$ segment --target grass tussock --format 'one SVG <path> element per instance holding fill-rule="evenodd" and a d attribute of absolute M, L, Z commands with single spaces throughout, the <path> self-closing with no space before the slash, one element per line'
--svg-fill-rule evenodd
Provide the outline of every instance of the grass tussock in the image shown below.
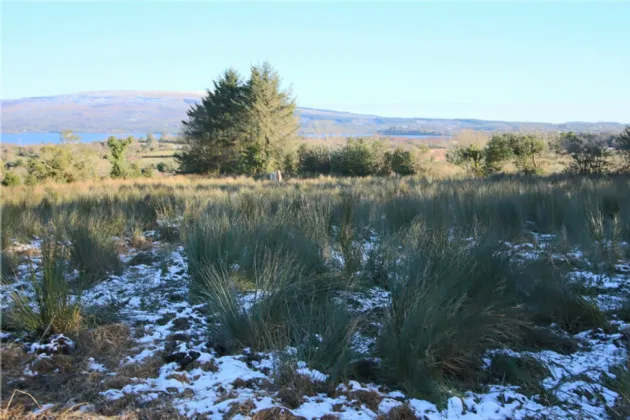
<path fill-rule="evenodd" d="M 73 265 L 79 272 L 81 282 L 85 285 L 91 285 L 100 281 L 109 273 L 120 274 L 124 265 L 119 257 L 119 246 L 120 240 L 114 237 L 116 227 L 103 218 L 90 217 L 86 220 L 77 221 L 74 225 L 69 228 L 70 254 Z"/>
<path fill-rule="evenodd" d="M 519 341 L 518 331 L 526 321 L 522 311 L 517 306 L 516 285 L 511 282 L 507 269 L 507 261 L 493 253 L 493 249 L 481 245 L 472 247 L 454 245 L 444 236 L 417 228 L 410 230 L 410 238 L 403 253 L 405 261 L 397 278 L 391 286 L 392 294 L 392 304 L 384 320 L 381 334 L 377 339 L 376 353 L 382 359 L 384 371 L 390 383 L 401 384 L 409 394 L 435 395 L 439 393 L 439 383 L 446 381 L 470 381 L 479 369 L 485 349 L 508 346 Z"/>
<path fill-rule="evenodd" d="M 78 333 L 84 322 L 79 292 L 71 287 L 71 283 L 68 278 L 69 274 L 69 269 L 66 257 L 66 247 L 53 236 L 46 236 L 41 245 L 42 260 L 42 267 L 41 274 L 34 272 L 31 276 L 30 283 L 32 295 L 19 291 L 11 292 L 12 306 L 7 314 L 10 327 L 40 335 Z"/>

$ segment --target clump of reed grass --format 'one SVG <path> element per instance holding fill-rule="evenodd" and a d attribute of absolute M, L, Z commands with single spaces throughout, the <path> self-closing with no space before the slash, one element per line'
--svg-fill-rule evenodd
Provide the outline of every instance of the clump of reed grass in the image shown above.
<path fill-rule="evenodd" d="M 404 257 L 396 277 L 390 283 L 392 304 L 383 320 L 381 335 L 377 338 L 376 355 L 382 359 L 384 376 L 387 381 L 402 387 L 410 394 L 440 397 L 442 384 L 449 381 L 472 381 L 481 364 L 482 356 L 487 349 L 507 346 L 518 341 L 518 329 L 526 322 L 517 304 L 515 284 L 509 278 L 507 261 L 494 252 L 495 248 L 484 245 L 469 246 L 453 244 L 446 235 L 419 227 L 410 231 L 410 235 L 404 243 Z"/>
<path fill-rule="evenodd" d="M 334 301 L 335 284 L 327 277 L 305 270 L 293 256 L 266 247 L 255 255 L 252 281 L 254 288 L 247 298 L 248 304 L 243 304 L 242 295 L 235 285 L 228 266 L 217 264 L 205 264 L 199 267 L 197 273 L 201 282 L 196 290 L 197 296 L 207 302 L 211 316 L 210 334 L 213 345 L 221 351 L 231 352 L 247 347 L 257 351 L 281 351 L 288 346 L 296 348 L 299 355 L 316 366 L 340 372 L 345 368 L 350 357 L 349 344 L 355 325 L 346 309 Z"/>
<path fill-rule="evenodd" d="M 78 270 L 81 282 L 87 287 L 101 281 L 108 273 L 121 274 L 123 267 L 122 261 L 119 256 L 120 246 L 120 239 L 113 236 L 119 230 L 115 225 L 111 225 L 109 219 L 97 216 L 78 220 L 66 228 L 70 242 L 70 255 L 73 267 Z"/>
<path fill-rule="evenodd" d="M 11 299 L 12 305 L 8 313 L 9 325 L 15 328 L 40 335 L 62 333 L 75 333 L 81 328 L 83 321 L 80 292 L 72 287 L 68 278 L 69 274 L 69 268 L 67 260 L 67 251 L 64 245 L 58 241 L 54 235 L 46 235 L 43 240 L 41 249 L 42 253 L 42 261 L 41 274 L 34 272 L 31 278 L 32 294 L 19 291 L 11 292 Z"/>

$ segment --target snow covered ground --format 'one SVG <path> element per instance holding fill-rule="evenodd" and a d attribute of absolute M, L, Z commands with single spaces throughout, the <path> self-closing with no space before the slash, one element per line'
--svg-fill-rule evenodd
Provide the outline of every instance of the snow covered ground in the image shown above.
<path fill-rule="evenodd" d="M 508 384 L 488 386 L 485 392 L 467 392 L 451 396 L 444 407 L 431 402 L 408 397 L 398 390 L 389 389 L 379 384 L 351 381 L 334 385 L 332 390 L 318 392 L 317 384 L 326 381 L 327 375 L 310 368 L 302 361 L 296 361 L 297 373 L 313 383 L 313 394 L 301 396 L 290 405 L 274 385 L 283 354 L 253 353 L 247 349 L 236 355 L 219 355 L 207 345 L 207 319 L 203 305 L 194 305 L 188 302 L 188 269 L 182 247 L 156 243 L 152 252 L 157 258 L 150 264 L 128 265 L 121 276 L 112 276 L 83 294 L 84 306 L 116 308 L 123 322 L 129 326 L 134 340 L 132 350 L 120 361 L 120 365 L 139 365 L 158 356 L 162 361 L 156 376 L 134 378 L 124 386 L 100 391 L 100 396 L 113 402 L 125 398 L 133 398 L 139 403 L 168 400 L 180 415 L 192 418 L 250 418 L 258 412 L 277 407 L 296 416 L 308 418 L 374 419 L 398 407 L 404 407 L 424 419 L 608 418 L 607 408 L 614 407 L 618 396 L 614 390 L 606 388 L 604 378 L 614 378 L 613 368 L 626 362 L 625 323 L 610 316 L 615 332 L 597 330 L 585 331 L 573 336 L 578 344 L 578 351 L 568 355 L 548 350 L 537 352 L 518 352 L 510 350 L 488 351 L 488 365 L 493 355 L 504 354 L 514 357 L 534 357 L 548 369 L 549 376 L 542 380 L 543 389 L 554 397 L 555 404 L 543 404 L 539 395 L 526 395 L 519 387 Z M 630 296 L 630 264 L 619 260 L 614 274 L 602 275 L 580 269 L 569 273 L 570 277 L 597 293 L 588 297 L 605 311 L 617 310 Z M 387 291 L 375 287 L 360 293 L 344 292 L 340 299 L 353 302 L 354 311 L 366 311 L 390 305 L 390 297 Z M 28 343 L 30 353 L 39 353 L 43 359 L 65 347 L 69 352 L 74 344 L 68 337 L 56 336 L 44 344 Z M 0 287 L 2 309 L 10 306 L 9 293 L 19 289 L 29 294 L 29 283 L 19 277 L 29 274 L 29 265 L 18 267 L 18 281 Z M 552 238 L 542 237 L 537 243 L 505 244 L 524 259 L 538 258 L 545 250 L 545 243 Z M 107 376 L 115 376 L 117 371 L 107 368 L 98 355 L 93 355 L 85 369 Z M 24 376 L 38 375 L 33 366 L 24 366 Z M 128 263 L 139 251 L 131 250 L 123 259 Z M 356 337 L 356 346 L 370 346 L 360 337 Z M 3 341 L 20 339 L 3 332 Z M 36 243 L 21 246 L 20 251 L 40 246 Z M 246 295 L 241 299 L 244 306 L 251 305 L 251 299 Z M 80 409 L 88 413 L 92 407 L 85 405 Z M 293 349 L 287 348 L 284 353 L 291 354 Z"/>

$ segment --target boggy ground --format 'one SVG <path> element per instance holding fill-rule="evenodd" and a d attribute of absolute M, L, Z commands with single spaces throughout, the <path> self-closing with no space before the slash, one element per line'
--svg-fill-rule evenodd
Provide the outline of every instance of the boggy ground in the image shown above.
<path fill-rule="evenodd" d="M 292 184 L 278 189 L 260 182 L 226 198 L 213 191 L 211 200 L 185 198 L 188 191 L 146 191 L 142 185 L 111 200 L 101 195 L 54 198 L 54 190 L 44 202 L 4 203 L 12 222 L 11 236 L 3 240 L 2 414 L 3 418 L 346 418 L 350 419 L 479 418 L 626 418 L 630 413 L 630 375 L 627 369 L 630 274 L 628 250 L 628 179 L 505 179 L 493 181 L 431 184 L 424 181 L 363 180 L 331 185 Z M 60 277 L 71 286 L 53 297 L 41 299 Z M 62 277 L 52 275 L 51 255 L 65 262 Z M 25 303 L 34 310 L 35 322 L 16 309 Z M 53 242 L 64 252 L 52 253 Z"/>

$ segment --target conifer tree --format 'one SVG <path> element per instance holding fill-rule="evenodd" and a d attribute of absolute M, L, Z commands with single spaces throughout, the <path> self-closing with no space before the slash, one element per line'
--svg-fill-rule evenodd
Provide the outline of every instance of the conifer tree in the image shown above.
<path fill-rule="evenodd" d="M 185 173 L 206 173 L 217 172 L 230 173 L 235 172 L 240 158 L 240 153 L 246 137 L 247 104 L 246 87 L 235 70 L 229 69 L 214 83 L 214 90 L 207 90 L 207 96 L 203 98 L 201 103 L 193 106 L 188 112 L 188 121 L 183 121 L 184 152 L 176 157 L 181 166 L 181 171 Z"/>
<path fill-rule="evenodd" d="M 298 120 L 295 114 L 296 108 L 296 103 L 289 90 L 280 90 L 280 77 L 268 62 L 252 67 L 250 79 L 247 85 L 248 107 L 248 115 L 247 122 L 249 134 L 245 148 L 244 159 L 244 172 L 251 174 L 259 174 L 280 168 L 283 164 L 284 150 L 290 147 L 295 139 L 299 126 Z"/>

